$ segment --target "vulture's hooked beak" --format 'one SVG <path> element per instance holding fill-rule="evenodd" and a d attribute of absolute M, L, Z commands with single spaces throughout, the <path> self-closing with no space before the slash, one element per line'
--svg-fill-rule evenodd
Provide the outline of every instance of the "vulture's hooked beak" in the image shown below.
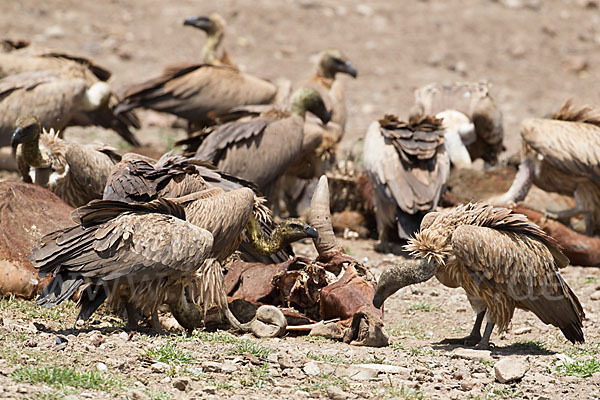
<path fill-rule="evenodd" d="M 316 228 L 312 226 L 307 224 L 304 229 L 304 233 L 310 238 L 318 238 L 318 232 Z"/>
<path fill-rule="evenodd" d="M 15 152 L 18 146 L 18 145 L 22 143 L 24 138 L 25 138 L 24 132 L 25 132 L 23 128 L 21 127 L 17 127 L 14 131 L 11 140 L 11 144 L 13 151 L 14 152 Z"/>
<path fill-rule="evenodd" d="M 354 78 L 357 78 L 357 71 L 353 64 L 349 61 L 345 61 L 340 67 L 340 72 L 346 73 Z"/>
<path fill-rule="evenodd" d="M 327 124 L 331 119 L 331 112 L 324 110 L 319 117 L 324 125 L 328 125 Z"/>
<path fill-rule="evenodd" d="M 209 18 L 205 16 L 195 16 L 193 17 L 189 17 L 184 20 L 184 26 L 192 26 L 207 32 L 214 27 L 214 25 L 213 21 Z"/>

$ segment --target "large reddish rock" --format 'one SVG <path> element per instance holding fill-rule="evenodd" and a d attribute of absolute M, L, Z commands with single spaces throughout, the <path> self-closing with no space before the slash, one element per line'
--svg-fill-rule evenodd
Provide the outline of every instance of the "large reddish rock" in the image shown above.
<path fill-rule="evenodd" d="M 39 186 L 18 182 L 0 182 L 0 296 L 13 295 L 24 298 L 31 298 L 44 287 L 47 282 L 42 281 L 28 258 L 32 250 L 37 244 L 40 238 L 44 235 L 73 224 L 71 217 L 72 208 L 59 198 L 48 190 Z"/>

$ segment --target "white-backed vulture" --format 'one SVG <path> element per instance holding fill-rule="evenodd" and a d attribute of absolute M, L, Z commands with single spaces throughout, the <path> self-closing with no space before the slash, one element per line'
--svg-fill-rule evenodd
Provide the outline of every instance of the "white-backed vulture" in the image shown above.
<path fill-rule="evenodd" d="M 223 171 L 241 177 L 257 184 L 261 192 L 271 197 L 273 187 L 276 181 L 301 154 L 304 137 L 303 131 L 306 113 L 310 111 L 319 117 L 325 123 L 329 120 L 330 116 L 318 92 L 314 89 L 304 88 L 296 91 L 291 100 L 291 111 L 284 111 L 277 107 L 267 106 L 265 111 L 258 113 L 249 112 L 252 118 L 247 117 L 215 127 L 208 133 L 202 132 L 202 142 L 199 146 L 194 157 L 200 160 L 211 162 Z"/>
<path fill-rule="evenodd" d="M 229 191 L 244 188 L 250 188 L 255 192 L 256 200 L 255 218 L 259 222 L 262 232 L 269 237 L 276 228 L 270 217 L 270 213 L 262 204 L 262 198 L 254 184 L 243 179 L 216 169 L 210 164 L 198 160 L 167 154 L 157 161 L 134 153 L 127 153 L 113 169 L 107 181 L 103 196 L 104 200 L 116 200 L 128 202 L 146 202 L 162 197 L 177 198 L 211 188 L 219 188 L 225 191 Z M 244 260 L 250 262 L 275 263 L 283 262 L 294 256 L 293 250 L 288 246 L 277 252 L 267 255 L 260 254 L 245 239 L 240 246 L 240 257 Z"/>
<path fill-rule="evenodd" d="M 363 159 L 366 172 L 374 187 L 374 199 L 379 242 L 378 246 L 383 250 L 387 249 L 389 228 L 396 229 L 399 239 L 408 239 L 418 229 L 424 214 L 435 209 L 445 189 L 449 174 L 449 162 L 444 147 L 444 131 L 441 126 L 441 119 L 427 116 L 410 123 L 403 122 L 393 115 L 386 115 L 384 119 L 370 125 L 366 135 L 363 151 Z"/>
<path fill-rule="evenodd" d="M 521 122 L 521 135 L 523 143 L 522 162 L 511 188 L 497 204 L 522 201 L 526 196 L 532 183 L 544 190 L 574 197 L 576 208 L 549 214 L 558 218 L 566 218 L 580 214 L 584 217 L 587 234 L 594 234 L 600 230 L 600 109 L 587 106 L 575 108 L 569 99 L 551 119 L 527 119 Z"/>
<path fill-rule="evenodd" d="M 205 32 L 207 36 L 207 39 L 202 50 L 202 59 L 204 63 L 214 65 L 224 65 L 237 68 L 226 51 L 222 49 L 221 56 L 218 56 L 217 53 L 224 37 L 226 24 L 224 18 L 217 13 L 213 13 L 208 16 L 197 16 L 185 18 L 184 25 L 197 28 Z"/>
<path fill-rule="evenodd" d="M 86 320 L 107 297 L 114 307 L 124 300 L 128 310 L 129 323 L 136 325 L 131 305 L 152 315 L 153 327 L 160 330 L 156 312 L 158 306 L 163 303 L 174 304 L 187 303 L 185 287 L 193 285 L 193 301 L 202 304 L 205 310 L 214 302 L 235 327 L 241 326 L 228 310 L 220 263 L 227 259 L 241 242 L 244 227 L 251 231 L 256 226 L 252 214 L 255 204 L 255 196 L 252 190 L 247 188 L 227 192 L 214 188 L 169 201 L 161 199 L 148 203 L 128 203 L 104 200 L 91 203 L 75 211 L 78 225 L 51 234 L 42 239 L 41 246 L 33 251 L 32 259 L 42 275 L 53 273 L 54 278 L 36 302 L 48 308 L 67 299 L 81 286 L 85 287 L 80 300 L 82 308 L 78 318 Z M 315 236 L 316 229 L 304 224 L 298 226 L 284 225 L 267 240 L 262 236 L 257 236 L 254 242 L 259 250 L 272 251 L 300 238 Z M 178 308 L 174 313 L 186 311 Z"/>
<path fill-rule="evenodd" d="M 44 129 L 62 130 L 77 112 L 97 109 L 109 99 L 110 89 L 106 83 L 100 81 L 89 87 L 83 75 L 74 75 L 79 70 L 70 69 L 51 70 L 21 73 L 9 76 L 0 80 L 0 146 L 6 146 L 10 144 L 16 121 L 20 116 L 35 115 Z"/>
<path fill-rule="evenodd" d="M 74 207 L 79 207 L 95 199 L 101 199 L 103 194 L 105 185 L 113 167 L 122 158 L 112 149 L 102 145 L 85 145 L 67 142 L 62 139 L 52 130 L 48 132 L 42 129 L 37 118 L 32 116 L 25 116 L 17 120 L 11 143 L 16 155 L 18 167 L 24 181 L 29 183 L 34 182 L 49 189 L 70 205 Z"/>
<path fill-rule="evenodd" d="M 52 51 L 25 51 L 14 52 L 7 54 L 0 54 L 0 78 L 22 73 L 50 70 L 63 70 L 66 78 L 70 77 L 86 79 L 88 89 L 98 82 L 105 82 L 112 76 L 109 71 L 86 58 L 74 56 L 65 53 Z M 67 124 L 72 125 L 87 126 L 94 125 L 113 130 L 129 143 L 136 146 L 141 145 L 129 128 L 140 128 L 139 120 L 133 113 L 129 112 L 116 115 L 114 109 L 118 102 L 112 91 L 108 94 L 108 98 L 95 109 L 78 110 L 73 113 Z M 59 126 L 43 126 L 47 128 L 62 128 Z M 46 101 L 57 101 L 49 97 Z"/>
<path fill-rule="evenodd" d="M 584 342 L 582 322 L 585 316 L 579 300 L 561 276 L 558 270 L 569 264 L 569 260 L 561 251 L 557 243 L 523 215 L 504 208 L 498 208 L 484 203 L 468 204 L 438 212 L 431 212 L 423 219 L 420 230 L 406 247 L 419 261 L 386 270 L 379 279 L 373 305 L 380 307 L 386 298 L 401 288 L 413 283 L 425 281 L 434 275 L 446 286 L 464 288 L 478 316 L 470 336 L 460 339 L 451 339 L 446 341 L 474 344 L 481 348 L 489 348 L 489 339 L 495 324 L 501 332 L 507 329 L 516 308 L 531 311 L 546 324 L 551 324 L 561 329 L 566 338 L 573 343 Z M 487 313 L 487 324 L 482 338 L 480 331 L 482 320 Z"/>
<path fill-rule="evenodd" d="M 504 150 L 503 137 L 502 114 L 491 97 L 489 84 L 484 81 L 481 82 L 459 82 L 449 85 L 445 85 L 434 83 L 415 90 L 415 104 L 411 110 L 409 120 L 415 120 L 425 115 L 435 115 L 440 118 L 453 120 L 443 124 L 448 126 L 446 135 L 452 137 L 447 145 L 449 157 L 453 163 L 461 167 L 469 167 L 472 160 L 480 158 L 492 165 L 497 162 L 499 153 Z M 466 146 L 470 157 L 460 147 L 459 135 Z M 465 114 L 461 117 L 457 114 Z"/>

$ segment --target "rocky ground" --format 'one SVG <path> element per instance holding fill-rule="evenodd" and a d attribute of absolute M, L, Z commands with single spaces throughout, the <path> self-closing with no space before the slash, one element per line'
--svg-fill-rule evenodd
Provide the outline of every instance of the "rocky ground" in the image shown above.
<path fill-rule="evenodd" d="M 414 89 L 429 82 L 488 79 L 494 86 L 494 94 L 504 114 L 507 155 L 519 150 L 518 123 L 524 117 L 544 115 L 557 109 L 570 96 L 580 103 L 599 103 L 596 83 L 600 65 L 600 17 L 597 0 L 542 1 L 538 0 L 435 0 L 400 2 L 385 1 L 240 0 L 198 1 L 121 0 L 86 2 L 71 0 L 36 1 L 24 0 L 0 5 L 0 27 L 5 36 L 30 39 L 38 46 L 55 48 L 89 57 L 113 71 L 112 86 L 116 87 L 155 75 L 169 62 L 198 60 L 203 34 L 181 26 L 184 17 L 218 11 L 229 21 L 225 47 L 245 71 L 267 78 L 286 77 L 298 81 L 310 76 L 315 53 L 325 48 L 342 48 L 359 70 L 358 80 L 346 79 L 349 115 L 343 149 L 356 148 L 369 123 L 390 111 L 406 117 Z M 390 347 L 378 349 L 356 347 L 314 337 L 288 337 L 264 340 L 222 332 L 211 333 L 199 331 L 189 337 L 179 332 L 159 336 L 125 330 L 121 319 L 104 311 L 85 328 L 72 329 L 76 313 L 73 303 L 53 310 L 41 310 L 31 302 L 8 298 L 0 301 L 0 398 L 125 398 L 140 399 L 195 398 L 411 398 L 526 398 L 530 399 L 599 398 L 600 390 L 600 269 L 569 267 L 562 273 L 584 305 L 586 345 L 574 346 L 567 342 L 558 329 L 544 325 L 533 314 L 517 311 L 508 333 L 492 335 L 495 346 L 490 353 L 438 344 L 443 338 L 464 336 L 469 332 L 474 318 L 462 289 L 447 289 L 434 280 L 402 290 L 386 302 L 385 322 L 392 339 Z M 140 114 L 144 126 L 137 135 L 157 151 L 170 149 L 183 132 L 169 127 L 168 119 L 148 112 Z M 374 253 L 371 240 L 343 241 L 346 251 L 379 273 L 399 257 Z M 111 133 L 91 128 L 67 130 L 67 139 L 107 142 L 125 151 L 128 147 Z M 308 243 L 297 246 L 300 255 L 315 253 Z M 15 177 L 2 173 L 2 180 Z"/>
<path fill-rule="evenodd" d="M 157 336 L 146 332 L 131 332 L 124 329 L 124 322 L 118 317 L 103 311 L 85 327 L 73 329 L 76 312 L 73 303 L 54 309 L 40 309 L 31 302 L 5 298 L 0 304 L 0 398 L 111 398 L 134 399 L 203 398 L 261 399 L 326 398 L 474 399 L 517 398 L 535 399 L 596 398 L 600 397 L 600 271 L 595 268 L 568 267 L 563 274 L 582 302 L 588 318 L 585 322 L 586 344 L 575 346 L 567 342 L 558 329 L 543 324 L 532 314 L 517 310 L 509 331 L 491 336 L 494 346 L 490 352 L 439 344 L 443 338 L 465 336 L 470 330 L 474 317 L 462 289 L 447 289 L 435 280 L 403 289 L 386 302 L 385 324 L 391 336 L 391 346 L 384 348 L 357 347 L 317 337 L 293 336 L 263 340 L 221 331 L 213 332 L 197 331 L 190 337 L 179 331 Z M 343 241 L 344 246 L 356 257 L 367 262 L 377 273 L 397 260 L 397 256 L 372 253 L 372 241 Z M 303 254 L 312 254 L 309 244 L 297 246 Z M 169 326 L 168 314 L 162 324 Z"/>

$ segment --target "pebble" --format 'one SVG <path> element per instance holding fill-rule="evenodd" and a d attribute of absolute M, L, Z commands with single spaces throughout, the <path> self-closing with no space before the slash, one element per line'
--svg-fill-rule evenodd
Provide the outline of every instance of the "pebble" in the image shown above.
<path fill-rule="evenodd" d="M 122 341 L 128 341 L 129 339 L 129 334 L 126 332 L 120 332 L 118 336 Z"/>
<path fill-rule="evenodd" d="M 174 388 L 180 391 L 185 391 L 188 389 L 189 385 L 190 382 L 188 378 L 184 377 L 179 377 L 175 379 L 174 379 L 172 384 Z"/>
<path fill-rule="evenodd" d="M 531 327 L 525 327 L 517 329 L 514 332 L 515 335 L 520 335 L 524 334 L 529 333 L 533 330 L 532 329 Z"/>
<path fill-rule="evenodd" d="M 320 369 L 316 362 L 308 362 L 303 368 L 304 373 L 309 376 L 315 376 L 319 374 L 320 373 Z"/>
<path fill-rule="evenodd" d="M 476 383 L 476 381 L 472 379 L 466 379 L 462 381 L 461 380 L 460 386 L 461 390 L 465 391 L 469 391 L 473 389 L 475 387 Z"/>
<path fill-rule="evenodd" d="M 150 400 L 150 397 L 140 390 L 136 389 L 135 389 L 130 392 L 129 393 L 127 397 L 133 400 Z"/>
<path fill-rule="evenodd" d="M 98 347 L 103 344 L 105 343 L 105 339 L 101 333 L 97 332 L 93 332 L 90 336 L 89 342 L 96 347 Z"/>
<path fill-rule="evenodd" d="M 459 358 L 471 360 L 486 361 L 492 361 L 491 352 L 490 350 L 480 350 L 461 348 L 457 348 L 451 352 L 451 358 Z"/>
<path fill-rule="evenodd" d="M 598 290 L 591 294 L 590 299 L 595 301 L 600 300 L 600 290 Z"/>
<path fill-rule="evenodd" d="M 341 389 L 339 387 L 333 386 L 328 386 L 326 390 L 327 396 L 332 400 L 344 400 L 349 398 L 350 394 L 345 392 Z"/>
<path fill-rule="evenodd" d="M 107 365 L 101 362 L 98 362 L 96 365 L 97 370 L 103 372 L 107 371 L 108 369 Z"/>
<path fill-rule="evenodd" d="M 304 379 L 306 375 L 298 368 L 291 368 L 283 371 L 283 375 L 287 376 L 293 379 L 303 380 Z"/>
<path fill-rule="evenodd" d="M 55 350 L 61 350 L 65 349 L 68 343 L 68 341 L 66 337 L 59 335 L 57 335 L 55 341 Z"/>
<path fill-rule="evenodd" d="M 239 369 L 238 368 L 235 364 L 229 363 L 225 363 L 221 364 L 221 372 L 226 373 L 230 373 L 235 372 Z"/>
<path fill-rule="evenodd" d="M 167 384 L 171 382 L 173 380 L 169 377 L 167 377 L 163 378 L 160 382 L 160 383 L 165 384 Z"/>
<path fill-rule="evenodd" d="M 150 367 L 151 371 L 155 373 L 163 373 L 169 370 L 170 370 L 170 366 L 168 364 L 161 362 L 155 362 L 157 363 L 153 363 Z"/>
<path fill-rule="evenodd" d="M 217 391 L 217 387 L 215 386 L 206 386 L 201 390 L 205 393 L 210 395 L 211 394 L 215 394 Z"/>
<path fill-rule="evenodd" d="M 302 390 L 298 390 L 294 392 L 294 398 L 307 398 L 311 395 L 307 392 Z"/>
<path fill-rule="evenodd" d="M 496 379 L 501 383 L 506 383 L 518 380 L 524 377 L 528 370 L 529 366 L 524 359 L 516 357 L 506 357 L 499 361 L 494 365 L 494 374 Z"/>
<path fill-rule="evenodd" d="M 201 364 L 201 366 L 203 371 L 208 372 L 221 372 L 222 370 L 222 364 L 217 362 L 210 361 L 206 361 Z"/>

